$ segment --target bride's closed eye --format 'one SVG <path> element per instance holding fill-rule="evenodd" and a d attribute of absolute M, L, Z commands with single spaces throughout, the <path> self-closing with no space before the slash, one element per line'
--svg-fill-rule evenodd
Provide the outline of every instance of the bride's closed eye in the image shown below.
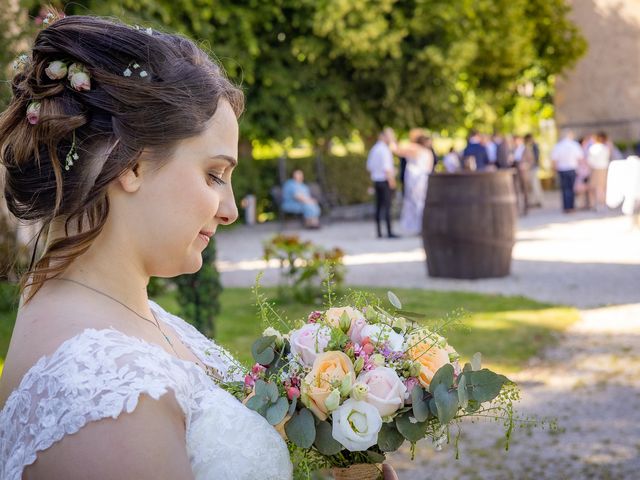
<path fill-rule="evenodd" d="M 226 185 L 226 183 L 222 178 L 221 179 L 222 175 L 217 175 L 213 173 L 209 173 L 208 176 L 211 181 L 219 185 Z"/>

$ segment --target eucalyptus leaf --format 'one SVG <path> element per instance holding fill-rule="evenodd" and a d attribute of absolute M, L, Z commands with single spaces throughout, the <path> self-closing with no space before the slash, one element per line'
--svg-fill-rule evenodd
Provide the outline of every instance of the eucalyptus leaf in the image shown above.
<path fill-rule="evenodd" d="M 397 429 L 403 436 L 403 437 L 411 442 L 416 442 L 426 436 L 428 426 L 428 422 L 418 422 L 410 412 L 396 418 L 396 425 Z"/>
<path fill-rule="evenodd" d="M 287 414 L 289 405 L 287 399 L 284 397 L 281 397 L 277 399 L 278 400 L 266 409 L 266 418 L 268 422 L 272 425 L 276 425 L 283 421 Z"/>
<path fill-rule="evenodd" d="M 366 453 L 369 459 L 373 463 L 383 463 L 386 459 L 385 455 L 375 451 L 367 450 Z"/>
<path fill-rule="evenodd" d="M 500 392 L 503 385 L 509 381 L 507 377 L 495 373 L 487 369 L 481 369 L 483 370 L 468 372 L 466 373 L 467 379 L 467 385 L 469 392 L 469 398 L 481 403 L 484 402 L 493 400 Z"/>
<path fill-rule="evenodd" d="M 300 448 L 308 448 L 312 446 L 316 436 L 316 430 L 313 413 L 309 409 L 304 408 L 295 413 L 285 425 L 285 431 L 287 438 Z"/>
<path fill-rule="evenodd" d="M 468 405 L 469 396 L 467 391 L 466 380 L 465 374 L 462 374 L 458 380 L 458 391 L 457 389 L 458 396 L 458 400 L 461 407 L 466 409 Z"/>
<path fill-rule="evenodd" d="M 290 407 L 289 405 L 288 415 L 292 416 L 294 412 L 297 405 L 298 397 L 294 397 L 291 402 Z"/>
<path fill-rule="evenodd" d="M 326 421 L 319 421 L 316 425 L 316 435 L 314 445 L 321 454 L 330 456 L 338 454 L 344 447 L 332 437 L 332 426 Z"/>
<path fill-rule="evenodd" d="M 272 382 L 268 382 L 270 383 L 267 383 L 267 395 L 271 403 L 274 403 L 278 401 L 278 389 L 276 384 Z"/>
<path fill-rule="evenodd" d="M 481 362 L 482 356 L 480 352 L 476 352 L 472 357 L 471 362 L 470 361 L 473 371 L 477 371 L 481 370 Z"/>
<path fill-rule="evenodd" d="M 262 365 L 268 365 L 274 360 L 275 356 L 275 352 L 274 348 L 276 337 L 274 336 L 269 336 L 267 337 L 262 337 L 256 340 L 253 344 L 251 349 L 254 360 L 258 363 Z"/>
<path fill-rule="evenodd" d="M 395 308 L 399 310 L 402 309 L 402 305 L 399 299 L 393 292 L 389 291 L 388 290 L 387 294 L 389 301 Z"/>
<path fill-rule="evenodd" d="M 454 377 L 454 369 L 451 364 L 447 363 L 440 368 L 434 375 L 429 386 L 429 391 L 434 395 L 435 390 L 440 384 L 444 385 L 447 389 L 453 385 Z"/>
<path fill-rule="evenodd" d="M 264 397 L 252 396 L 246 403 L 246 407 L 250 409 L 255 411 L 259 411 L 264 408 L 267 404 L 267 399 Z"/>
<path fill-rule="evenodd" d="M 382 427 L 378 435 L 378 447 L 384 452 L 392 452 L 397 450 L 401 446 L 405 439 L 403 435 L 398 430 L 396 427 L 395 422 L 383 423 Z"/>
<path fill-rule="evenodd" d="M 258 379 L 255 383 L 254 392 L 256 397 L 264 398 L 268 398 L 268 393 L 267 384 L 264 380 L 260 379 Z"/>
<path fill-rule="evenodd" d="M 455 390 L 451 391 L 441 383 L 435 388 L 434 397 L 438 413 L 438 420 L 443 426 L 454 418 L 458 410 L 458 395 Z"/>
<path fill-rule="evenodd" d="M 421 422 L 428 420 L 429 416 L 430 416 L 428 399 L 427 401 L 424 397 L 425 390 L 419 385 L 416 385 L 413 389 L 411 393 L 412 403 L 412 408 L 413 414 L 417 420 Z"/>

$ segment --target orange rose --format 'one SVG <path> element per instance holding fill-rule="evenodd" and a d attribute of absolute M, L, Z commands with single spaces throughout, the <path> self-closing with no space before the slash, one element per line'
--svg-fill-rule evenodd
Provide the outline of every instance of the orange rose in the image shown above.
<path fill-rule="evenodd" d="M 335 388 L 339 388 L 346 376 L 350 376 L 351 383 L 355 383 L 355 374 L 353 364 L 347 355 L 338 351 L 330 351 L 319 354 L 314 361 L 312 369 L 307 375 L 302 383 L 301 396 L 304 403 L 321 421 L 327 418 L 329 411 L 325 404 L 327 398 Z"/>
<path fill-rule="evenodd" d="M 422 339 L 415 344 L 410 342 L 411 347 L 407 352 L 410 359 L 417 361 L 421 364 L 420 373 L 418 379 L 423 387 L 428 388 L 434 375 L 441 367 L 450 362 L 449 359 L 449 354 L 446 347 L 442 348 L 436 338 L 427 337 Z"/>

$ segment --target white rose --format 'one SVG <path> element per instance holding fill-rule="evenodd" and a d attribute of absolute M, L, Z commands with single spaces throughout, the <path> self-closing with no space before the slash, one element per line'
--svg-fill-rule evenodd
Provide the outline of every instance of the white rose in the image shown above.
<path fill-rule="evenodd" d="M 364 401 L 376 407 L 381 417 L 390 416 L 404 405 L 405 395 L 407 391 L 406 387 L 397 374 L 393 369 L 386 367 L 378 367 L 374 369 L 363 373 L 357 379 L 358 384 L 362 384 L 368 386 L 368 392 Z"/>
<path fill-rule="evenodd" d="M 67 66 L 64 62 L 60 61 L 51 61 L 45 71 L 45 72 L 50 79 L 54 80 L 58 80 L 66 77 L 67 73 Z"/>
<path fill-rule="evenodd" d="M 367 325 L 362 329 L 361 334 L 362 338 L 368 337 L 374 343 L 381 343 L 388 342 L 390 348 L 394 351 L 403 351 L 403 344 L 404 340 L 402 336 L 394 331 L 390 326 L 382 324 L 376 324 L 374 325 Z"/>
<path fill-rule="evenodd" d="M 318 324 L 306 324 L 298 330 L 291 332 L 290 339 L 291 351 L 298 356 L 306 366 L 312 366 L 317 355 L 325 351 L 331 336 L 331 330 L 326 326 Z"/>
<path fill-rule="evenodd" d="M 365 402 L 352 399 L 348 399 L 339 407 L 334 411 L 332 416 L 333 420 L 332 437 L 350 451 L 364 451 L 378 442 L 378 434 L 382 425 L 382 418 L 375 407 Z"/>

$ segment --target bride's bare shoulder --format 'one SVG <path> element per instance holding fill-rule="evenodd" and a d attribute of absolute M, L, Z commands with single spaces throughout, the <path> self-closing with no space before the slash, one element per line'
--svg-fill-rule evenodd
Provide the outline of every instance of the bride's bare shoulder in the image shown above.
<path fill-rule="evenodd" d="M 15 323 L 0 380 L 0 408 L 5 402 L 11 392 L 16 388 L 27 371 L 43 356 L 53 354 L 58 347 L 66 340 L 80 333 L 94 322 L 86 315 L 83 308 L 76 308 L 69 302 L 59 298 L 47 291 L 43 291 L 26 304 L 21 304 L 18 310 Z"/>

